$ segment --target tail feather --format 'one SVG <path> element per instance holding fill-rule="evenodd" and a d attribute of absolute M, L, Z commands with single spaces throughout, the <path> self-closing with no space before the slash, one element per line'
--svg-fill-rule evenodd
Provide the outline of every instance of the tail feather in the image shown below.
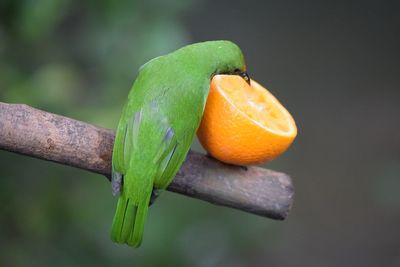
<path fill-rule="evenodd" d="M 111 239 L 115 242 L 121 244 L 125 243 L 133 247 L 139 247 L 141 243 L 144 229 L 144 225 L 147 215 L 149 206 L 150 194 L 146 200 L 141 202 L 136 206 L 130 198 L 126 198 L 123 193 L 119 198 L 116 213 L 113 221 L 111 235 Z"/>
<path fill-rule="evenodd" d="M 133 201 L 131 201 L 128 197 L 127 203 L 127 207 L 124 215 L 123 222 L 121 230 L 121 238 L 122 242 L 127 243 L 135 224 L 135 219 L 137 210 L 137 206 L 134 205 Z"/>
<path fill-rule="evenodd" d="M 118 243 L 123 243 L 123 241 L 121 238 L 121 233 L 127 206 L 127 204 L 128 204 L 123 195 L 121 195 L 118 200 L 117 204 L 117 208 L 114 216 L 112 224 L 111 237 L 112 241 Z"/>
<path fill-rule="evenodd" d="M 136 208 L 130 200 L 123 195 L 121 195 L 118 200 L 116 212 L 113 220 L 111 234 L 111 238 L 114 242 L 122 244 L 126 242 L 134 226 L 135 216 L 136 212 Z"/>
<path fill-rule="evenodd" d="M 146 220 L 149 207 L 149 203 L 151 194 L 149 194 L 145 201 L 139 203 L 137 209 L 135 221 L 133 229 L 128 241 L 127 244 L 134 247 L 139 247 L 142 241 L 142 240 L 144 229 L 145 220 Z"/>

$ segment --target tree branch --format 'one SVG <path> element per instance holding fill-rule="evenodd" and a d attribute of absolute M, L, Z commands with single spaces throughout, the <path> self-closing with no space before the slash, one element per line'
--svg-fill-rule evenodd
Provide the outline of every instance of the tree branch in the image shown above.
<path fill-rule="evenodd" d="M 67 165 L 83 169 L 110 177 L 111 167 L 112 148 L 114 140 L 114 131 L 98 127 L 79 121 L 35 109 L 25 105 L 0 103 L 0 149 L 18 153 Z M 246 170 L 241 167 L 227 165 L 196 152 L 191 151 L 181 169 L 168 188 L 168 190 L 210 202 L 216 204 L 230 207 L 267 217 L 281 220 L 286 218 L 292 204 L 294 191 L 290 177 L 285 174 L 257 167 L 250 167 Z"/>

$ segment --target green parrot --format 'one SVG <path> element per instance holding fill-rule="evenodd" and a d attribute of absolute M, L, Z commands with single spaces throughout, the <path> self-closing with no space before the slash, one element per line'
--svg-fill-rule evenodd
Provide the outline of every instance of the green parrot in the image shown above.
<path fill-rule="evenodd" d="M 111 235 L 112 240 L 117 243 L 124 243 L 134 247 L 140 246 L 152 191 L 166 189 L 180 168 L 190 148 L 197 129 L 201 120 L 209 90 L 211 78 L 216 74 L 232 74 L 241 75 L 246 81 L 250 81 L 247 74 L 243 55 L 239 47 L 230 41 L 208 41 L 189 45 L 169 54 L 152 59 L 141 67 L 131 90 L 124 108 L 117 128 L 112 158 L 112 185 L 113 195 L 119 195 L 116 211 L 113 221 Z"/>

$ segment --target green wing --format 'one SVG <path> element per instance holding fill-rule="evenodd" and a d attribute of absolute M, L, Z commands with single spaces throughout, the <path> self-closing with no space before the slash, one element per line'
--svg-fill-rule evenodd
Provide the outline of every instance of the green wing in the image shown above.
<path fill-rule="evenodd" d="M 112 186 L 114 194 L 120 194 L 117 206 L 117 210 L 113 222 L 111 236 L 114 242 L 121 243 L 126 243 L 131 246 L 138 247 L 141 243 L 144 227 L 145 218 L 147 217 L 148 208 L 154 181 L 158 177 L 164 175 L 166 170 L 169 170 L 177 151 L 178 144 L 175 132 L 169 122 L 167 117 L 163 115 L 154 101 L 138 110 L 119 128 L 113 155 L 113 165 Z"/>
<path fill-rule="evenodd" d="M 162 190 L 166 188 L 175 176 L 185 159 L 200 121 L 207 95 L 203 93 L 209 89 L 209 75 L 203 75 L 197 72 L 189 73 L 189 68 L 177 61 L 165 60 L 164 56 L 144 66 L 141 70 L 131 90 L 118 127 L 113 152 L 113 168 L 112 183 L 113 193 L 119 195 L 116 213 L 113 222 L 111 236 L 113 241 L 119 243 L 126 243 L 131 246 L 138 247 L 141 242 L 149 203 L 153 189 Z"/>

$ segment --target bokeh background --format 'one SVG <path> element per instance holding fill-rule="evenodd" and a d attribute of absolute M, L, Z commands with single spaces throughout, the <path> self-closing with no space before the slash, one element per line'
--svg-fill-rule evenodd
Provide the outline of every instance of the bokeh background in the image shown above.
<path fill-rule="evenodd" d="M 113 244 L 108 237 L 116 201 L 111 195 L 109 183 L 104 177 L 72 168 L 0 151 L 0 266 L 312 266 L 400 266 L 400 6 L 399 1 L 294 1 L 229 1 L 157 0 L 135 1 L 2 0 L 0 4 L 0 102 L 25 103 L 47 111 L 64 115 L 105 127 L 115 128 L 123 104 L 140 65 L 152 58 L 193 42 L 217 39 L 229 39 L 239 44 L 245 53 L 250 74 L 274 93 L 295 117 L 299 130 L 298 138 L 286 154 L 265 166 L 292 175 L 296 190 L 295 202 L 289 218 L 282 223 L 166 192 L 151 209 L 146 227 L 144 243 L 139 250 Z M 193 148 L 201 150 L 197 142 Z"/>

